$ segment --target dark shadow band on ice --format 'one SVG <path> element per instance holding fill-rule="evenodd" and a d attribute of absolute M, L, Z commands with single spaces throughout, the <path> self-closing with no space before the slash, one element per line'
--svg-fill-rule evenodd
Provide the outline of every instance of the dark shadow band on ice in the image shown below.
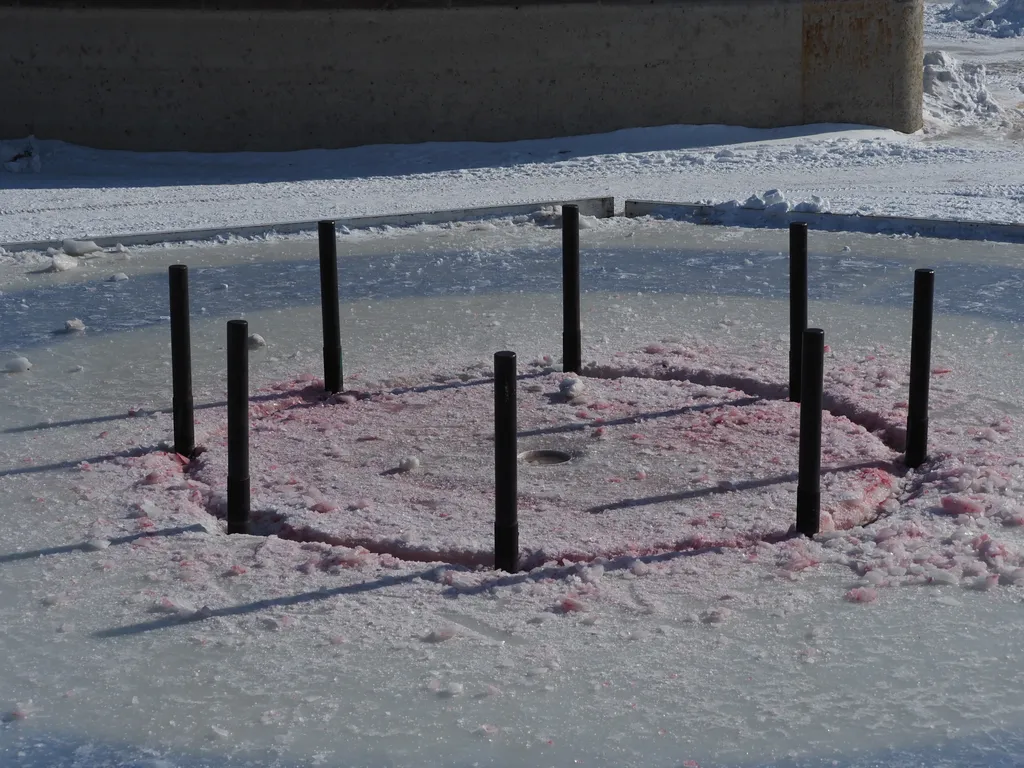
<path fill-rule="evenodd" d="M 849 232 L 929 237 L 933 238 L 1014 243 L 1024 243 L 1024 224 L 958 220 L 831 213 L 789 210 L 775 213 L 769 210 L 748 208 L 725 204 L 680 203 L 659 201 L 626 200 L 624 204 L 624 216 L 628 218 L 652 217 L 698 224 L 761 228 L 786 228 L 792 223 L 807 223 L 813 230 L 833 232 Z"/>
<path fill-rule="evenodd" d="M 217 608 L 202 607 L 196 610 L 176 611 L 152 620 L 93 632 L 91 636 L 98 639 L 137 635 L 215 618 L 256 613 L 273 608 L 287 607 L 324 600 L 343 595 L 359 594 L 419 580 L 437 581 L 438 569 L 436 564 L 428 569 L 399 576 L 389 576 L 334 588 L 321 588 L 316 590 Z M 493 572 L 492 576 L 481 584 L 463 588 L 448 587 L 447 591 L 453 594 L 471 595 L 483 593 L 491 589 L 566 577 L 576 571 L 576 563 L 568 565 L 549 565 L 515 573 Z M 604 564 L 606 571 L 628 570 L 635 562 L 651 563 L 690 558 L 710 552 L 719 552 L 723 549 L 717 545 L 702 548 L 637 556 L 620 556 Z"/>
<path fill-rule="evenodd" d="M 338 217 L 333 219 L 338 229 L 368 229 L 380 227 L 406 227 L 533 215 L 545 210 L 570 204 L 578 206 L 581 215 L 607 219 L 614 215 L 614 200 L 611 196 L 552 202 L 530 202 L 520 204 L 371 216 Z M 292 235 L 317 232 L 318 220 L 295 222 L 258 224 L 203 229 L 81 237 L 77 239 L 94 243 L 101 248 L 113 248 L 120 245 L 125 247 L 201 241 L 218 241 L 229 237 L 250 238 L 263 238 L 276 235 Z M 50 248 L 61 249 L 63 240 L 0 243 L 3 249 L 11 253 L 23 251 L 45 251 Z"/>
<path fill-rule="evenodd" d="M 97 546 L 89 541 L 73 544 L 12 553 L 0 555 L 0 564 L 24 561 L 52 555 L 96 551 Z M 199 523 L 190 525 L 143 532 L 113 538 L 105 541 L 106 546 L 114 546 L 128 544 L 144 539 L 162 536 L 175 536 L 186 533 L 204 533 L 208 531 Z"/>
<path fill-rule="evenodd" d="M 52 768 L 56 766 L 142 768 L 306 768 L 312 763 L 307 759 L 289 759 L 272 750 L 243 748 L 234 752 L 206 747 L 203 751 L 167 746 L 156 749 L 118 740 L 49 727 L 11 732 L 7 748 L 0 751 L 0 757 L 11 755 L 11 764 L 23 768 Z M 879 766 L 954 765 L 960 768 L 1017 768 L 1024 749 L 1024 733 L 1006 727 L 944 739 L 936 738 L 937 743 L 915 743 L 866 749 L 852 755 L 826 750 L 824 755 L 784 757 L 766 763 L 756 759 L 715 762 L 719 768 L 752 768 L 769 765 L 773 768 L 875 768 Z M 397 762 L 384 746 L 373 748 L 346 744 L 346 764 L 381 768 L 408 764 Z M 492 768 L 511 768 L 522 764 L 514 758 L 497 755 L 490 759 L 471 763 Z M 423 760 L 417 764 L 427 768 L 449 768 L 470 762 L 434 762 Z M 591 764 L 605 768 L 616 765 L 615 761 L 596 758 Z"/>

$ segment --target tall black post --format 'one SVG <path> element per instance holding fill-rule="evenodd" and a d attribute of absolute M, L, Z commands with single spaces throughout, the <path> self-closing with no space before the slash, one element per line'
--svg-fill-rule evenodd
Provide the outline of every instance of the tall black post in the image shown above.
<path fill-rule="evenodd" d="M 579 373 L 582 366 L 581 316 L 580 299 L 580 240 L 579 209 L 577 205 L 562 205 L 563 267 L 563 371 Z"/>
<path fill-rule="evenodd" d="M 802 342 L 800 419 L 797 499 L 797 532 L 807 536 L 813 536 L 819 532 L 820 520 L 820 483 L 823 386 L 824 332 L 820 329 L 808 329 L 803 332 Z"/>
<path fill-rule="evenodd" d="M 335 221 L 318 221 L 318 230 L 322 318 L 324 344 L 323 349 L 325 390 L 334 393 L 341 391 L 343 386 L 343 367 L 340 331 L 340 318 L 336 234 Z"/>
<path fill-rule="evenodd" d="M 917 269 L 915 273 L 908 411 L 906 437 L 905 464 L 915 469 L 925 462 L 927 455 L 929 394 L 933 316 L 934 280 L 934 269 Z"/>
<path fill-rule="evenodd" d="M 232 320 L 227 322 L 227 406 L 228 474 L 227 481 L 228 533 L 247 533 L 250 508 L 249 437 L 248 346 L 248 323 L 243 320 Z"/>
<path fill-rule="evenodd" d="M 511 351 L 501 351 L 494 354 L 495 387 L 494 391 L 495 413 L 495 509 L 494 548 L 495 568 L 509 572 L 517 571 L 519 553 L 517 507 L 517 407 L 516 384 L 516 353 Z"/>
<path fill-rule="evenodd" d="M 807 223 L 791 223 L 790 228 L 790 342 L 789 365 L 789 399 L 793 402 L 801 402 L 801 366 L 803 333 L 807 329 L 808 301 L 808 254 L 807 250 L 808 228 Z"/>
<path fill-rule="evenodd" d="M 188 269 L 186 265 L 177 264 L 169 267 L 170 318 L 171 334 L 172 380 L 172 408 L 175 452 L 183 456 L 191 458 L 195 449 L 194 426 L 194 406 L 191 365 Z"/>

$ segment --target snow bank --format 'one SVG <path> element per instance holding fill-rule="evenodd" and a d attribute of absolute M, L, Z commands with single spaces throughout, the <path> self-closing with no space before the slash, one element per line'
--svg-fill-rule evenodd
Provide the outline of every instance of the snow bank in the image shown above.
<path fill-rule="evenodd" d="M 956 0 L 945 13 L 944 20 L 948 22 L 959 22 L 968 30 L 977 33 L 1002 38 L 1016 37 L 1024 34 L 1024 0 L 1004 0 L 1000 3 L 996 0 Z"/>
<path fill-rule="evenodd" d="M 999 7 L 997 0 L 956 0 L 947 11 L 946 15 L 950 20 L 965 21 L 973 20 L 987 15 Z"/>
<path fill-rule="evenodd" d="M 924 106 L 926 119 L 930 128 L 981 124 L 998 119 L 1005 113 L 988 89 L 986 82 L 986 71 L 984 65 L 961 62 L 943 51 L 936 51 L 926 54 L 924 60 Z"/>

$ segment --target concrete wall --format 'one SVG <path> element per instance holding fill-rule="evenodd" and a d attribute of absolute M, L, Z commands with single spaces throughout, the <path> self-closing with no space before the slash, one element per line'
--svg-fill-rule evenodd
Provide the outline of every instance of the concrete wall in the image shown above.
<path fill-rule="evenodd" d="M 923 0 L 688 0 L 645 2 L 451 6 L 388 10 L 356 9 L 287 11 L 267 9 L 268 2 L 235 3 L 232 10 L 201 8 L 170 9 L 166 1 L 83 8 L 81 3 L 0 3 L 0 138 L 33 134 L 96 147 L 144 150 L 270 150 L 456 140 L 496 141 L 604 132 L 622 128 L 683 123 L 717 123 L 764 127 L 820 122 L 867 123 L 911 132 L 921 127 Z"/>

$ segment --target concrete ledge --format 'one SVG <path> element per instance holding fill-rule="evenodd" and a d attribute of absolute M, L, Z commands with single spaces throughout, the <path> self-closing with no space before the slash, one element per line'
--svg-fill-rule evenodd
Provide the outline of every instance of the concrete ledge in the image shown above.
<path fill-rule="evenodd" d="M 406 227 L 429 224 L 439 224 L 510 217 L 535 214 L 545 208 L 567 204 L 578 204 L 581 215 L 603 218 L 614 216 L 614 197 L 559 201 L 439 211 L 342 218 L 335 219 L 337 225 L 353 229 L 367 229 L 377 227 Z M 148 233 L 129 233 L 117 235 L 74 238 L 78 240 L 92 241 L 102 248 L 110 248 L 118 245 L 133 246 L 213 240 L 233 236 L 247 238 L 299 234 L 317 231 L 317 220 L 308 221 Z M 45 251 L 49 248 L 61 249 L 62 240 L 22 242 L 0 244 L 8 252 Z"/>
<path fill-rule="evenodd" d="M 892 217 L 850 214 L 789 212 L 785 214 L 771 215 L 762 210 L 738 209 L 722 210 L 710 205 L 649 201 L 626 200 L 624 211 L 626 218 L 647 216 L 703 224 L 759 228 L 788 228 L 790 223 L 799 222 L 807 223 L 811 228 L 823 231 L 905 235 L 950 239 L 1024 243 L 1024 224 L 1013 224 L 904 217 Z"/>
<path fill-rule="evenodd" d="M 92 147 L 136 150 L 263 151 L 445 141 L 502 141 L 604 133 L 627 128 L 682 124 L 722 124 L 761 128 L 827 122 L 869 124 L 911 132 L 921 127 L 923 0 L 691 0 L 525 3 L 432 0 L 394 1 L 385 10 L 370 0 L 305 1 L 287 11 L 283 1 L 152 2 L 0 5 L 0 81 L 3 85 L 0 137 L 15 138 L 31 134 Z"/>

